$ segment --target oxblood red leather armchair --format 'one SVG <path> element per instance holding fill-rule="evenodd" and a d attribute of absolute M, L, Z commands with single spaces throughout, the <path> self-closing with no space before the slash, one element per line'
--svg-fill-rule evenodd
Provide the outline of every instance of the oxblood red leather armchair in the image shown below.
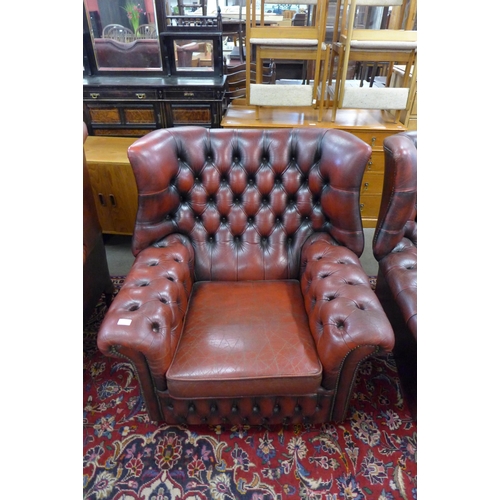
<path fill-rule="evenodd" d="M 359 207 L 359 192 L 364 169 L 372 151 L 363 141 L 344 131 L 313 128 L 261 130 L 204 129 L 198 126 L 153 131 L 130 146 L 128 153 L 139 191 L 138 210 L 132 246 L 136 259 L 127 278 L 104 319 L 98 335 L 98 345 L 104 354 L 127 360 L 134 366 L 151 420 L 177 424 L 271 424 L 340 421 L 345 418 L 358 366 L 371 355 L 392 349 L 395 336 L 358 258 L 365 246 Z"/>
<path fill-rule="evenodd" d="M 102 294 L 104 293 L 106 302 L 108 306 L 111 302 L 114 287 L 110 277 L 102 234 L 94 199 L 84 150 L 83 152 L 83 323 L 86 324 L 96 305 Z M 88 136 L 87 127 L 83 122 L 83 144 Z"/>
<path fill-rule="evenodd" d="M 415 420 L 417 413 L 417 131 L 409 131 L 386 138 L 384 142 L 385 164 L 385 173 L 381 207 L 373 241 L 373 253 L 379 264 L 376 292 L 394 328 L 395 340 L 394 355 L 405 396 Z"/>

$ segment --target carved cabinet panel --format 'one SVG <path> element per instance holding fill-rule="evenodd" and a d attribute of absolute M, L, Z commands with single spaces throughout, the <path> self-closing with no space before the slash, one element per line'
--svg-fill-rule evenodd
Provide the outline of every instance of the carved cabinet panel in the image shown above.
<path fill-rule="evenodd" d="M 112 136 L 139 137 L 155 129 L 185 125 L 199 125 L 211 128 L 220 128 L 226 96 L 226 76 L 218 77 L 211 77 L 200 79 L 178 76 L 147 78 L 151 87 L 146 87 L 142 77 L 84 77 L 83 106 L 83 118 L 86 123 L 91 136 Z"/>

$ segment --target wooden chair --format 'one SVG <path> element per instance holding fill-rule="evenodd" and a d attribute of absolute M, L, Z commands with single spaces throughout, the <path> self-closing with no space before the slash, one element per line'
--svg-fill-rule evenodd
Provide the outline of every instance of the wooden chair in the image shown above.
<path fill-rule="evenodd" d="M 153 39 L 157 38 L 157 32 L 156 25 L 154 24 L 144 24 L 139 26 L 136 32 L 136 37 L 139 39 Z"/>
<path fill-rule="evenodd" d="M 248 0 L 246 7 L 247 68 L 247 104 L 259 106 L 272 102 L 276 106 L 289 106 L 295 102 L 299 105 L 306 105 L 309 90 L 291 87 L 306 87 L 302 85 L 288 85 L 286 94 L 280 91 L 272 95 L 272 89 L 268 87 L 257 87 L 262 81 L 261 69 L 263 61 L 267 59 L 282 60 L 292 60 L 315 61 L 314 78 L 310 100 L 307 105 L 313 105 L 313 96 L 317 96 L 317 89 L 323 72 L 326 81 L 326 70 L 329 59 L 329 47 L 325 42 L 325 38 L 328 4 L 328 0 L 307 0 L 301 3 L 309 3 L 314 6 L 310 23 L 306 26 L 275 26 L 266 24 L 264 19 L 265 7 L 265 0 Z M 257 66 L 256 83 L 251 87 L 250 70 L 252 61 L 250 56 L 253 52 L 255 46 L 255 62 Z M 323 99 L 319 99 L 320 119 L 322 114 L 323 106 Z M 296 94 L 290 99 L 292 93 Z"/>
<path fill-rule="evenodd" d="M 235 105 L 246 105 L 246 80 L 247 76 L 246 71 L 246 63 L 236 65 L 230 66 L 225 65 L 224 72 L 227 76 L 228 89 L 226 95 L 231 103 Z M 272 59 L 268 65 L 264 65 L 262 73 L 262 84 L 274 84 L 276 80 L 276 66 Z M 256 79 L 256 64 L 251 62 L 251 83 L 255 83 Z"/>
<path fill-rule="evenodd" d="M 332 121 L 335 121 L 337 110 L 342 108 L 396 110 L 395 121 L 399 120 L 401 110 L 406 109 L 410 90 L 412 83 L 410 77 L 412 66 L 414 66 L 413 79 L 416 75 L 417 31 L 412 29 L 414 16 L 416 15 L 416 0 L 338 0 L 334 30 L 334 41 L 330 68 L 334 67 L 334 59 L 338 56 L 338 68 L 334 84 L 331 73 L 329 77 L 328 99 L 332 98 Z M 390 79 L 392 64 L 406 64 L 406 70 L 400 88 L 388 87 L 364 86 L 363 81 L 357 82 L 347 81 L 347 68 L 350 61 L 384 63 L 389 65 L 387 83 Z M 358 7 L 373 7 L 378 6 L 392 9 L 387 29 L 368 29 L 364 27 L 358 27 L 357 21 Z"/>
<path fill-rule="evenodd" d="M 193 12 L 200 8 L 202 9 L 202 15 L 207 17 L 207 0 L 200 0 L 199 2 L 191 1 L 193 2 L 184 3 L 184 0 L 177 0 L 178 10 L 179 15 L 188 15 Z"/>
<path fill-rule="evenodd" d="M 134 34 L 131 29 L 127 28 L 122 25 L 118 24 L 109 24 L 103 28 L 102 38 L 109 38 L 120 42 L 127 43 L 134 41 L 136 38 Z"/>

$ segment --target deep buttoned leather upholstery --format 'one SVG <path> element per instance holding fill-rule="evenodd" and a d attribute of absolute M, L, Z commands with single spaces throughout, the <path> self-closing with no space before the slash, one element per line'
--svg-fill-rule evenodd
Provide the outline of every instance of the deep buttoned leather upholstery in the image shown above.
<path fill-rule="evenodd" d="M 359 207 L 360 184 L 371 148 L 348 132 L 312 128 L 261 130 L 206 129 L 199 127 L 181 127 L 151 132 L 129 147 L 129 157 L 139 190 L 138 211 L 132 246 L 136 261 L 103 321 L 98 337 L 99 348 L 106 354 L 129 360 L 135 368 L 150 417 L 154 421 L 195 424 L 243 423 L 252 425 L 303 422 L 311 423 L 345 419 L 358 365 L 370 355 L 393 348 L 393 331 L 358 259 L 365 246 Z"/>
<path fill-rule="evenodd" d="M 373 254 L 379 262 L 379 268 L 376 291 L 394 328 L 396 339 L 394 354 L 401 380 L 405 389 L 411 411 L 416 419 L 417 373 L 417 131 L 410 131 L 386 138 L 384 142 L 385 164 L 385 173 L 381 207 L 373 242 Z"/>
<path fill-rule="evenodd" d="M 102 294 L 104 293 L 107 304 L 110 304 L 114 288 L 110 277 L 103 239 L 100 225 L 94 199 L 84 151 L 83 152 L 83 320 L 84 325 L 88 320 Z M 83 143 L 87 139 L 88 133 L 85 123 L 83 123 Z"/>

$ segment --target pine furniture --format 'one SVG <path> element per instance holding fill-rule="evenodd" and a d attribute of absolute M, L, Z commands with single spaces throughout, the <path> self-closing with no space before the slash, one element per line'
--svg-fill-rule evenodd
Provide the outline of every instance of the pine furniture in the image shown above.
<path fill-rule="evenodd" d="M 92 190 L 88 165 L 84 148 L 83 155 L 83 266 L 83 321 L 84 326 L 90 318 L 93 311 L 99 299 L 104 294 L 107 305 L 110 305 L 114 288 L 110 276 L 101 228 L 96 208 L 95 201 Z M 85 123 L 83 123 L 83 144 L 90 140 Z"/>
<path fill-rule="evenodd" d="M 134 176 L 127 155 L 127 148 L 137 139 L 122 137 L 109 137 L 89 136 L 85 142 L 84 149 L 95 204 L 98 218 L 103 233 L 111 234 L 132 235 L 135 222 L 137 207 L 137 189 Z"/>

